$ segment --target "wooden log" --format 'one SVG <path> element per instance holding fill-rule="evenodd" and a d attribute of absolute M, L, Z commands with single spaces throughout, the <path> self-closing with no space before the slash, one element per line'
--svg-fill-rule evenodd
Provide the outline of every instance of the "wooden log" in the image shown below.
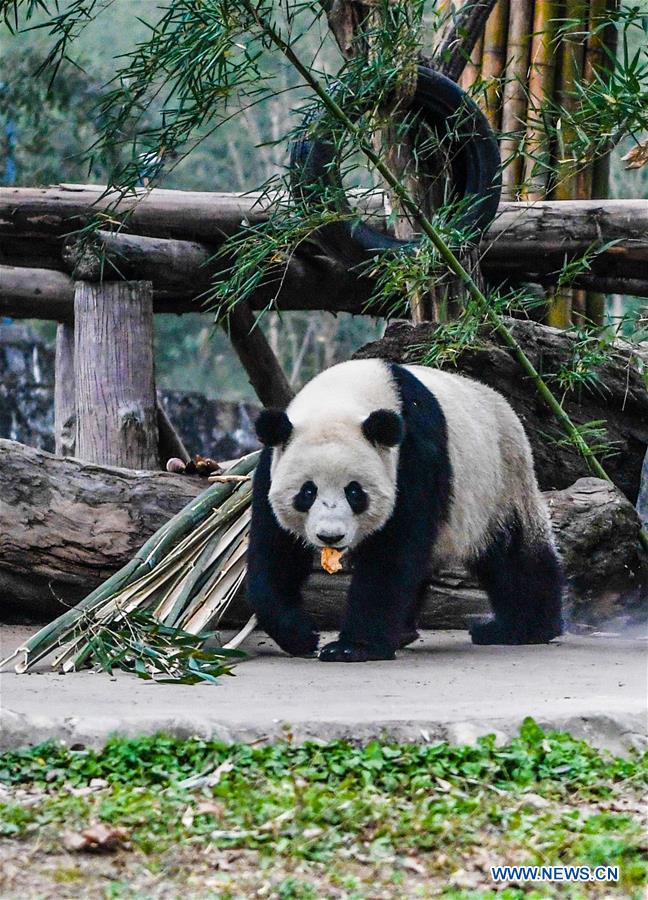
<path fill-rule="evenodd" d="M 486 277 L 493 277 L 499 269 L 503 278 L 518 281 L 552 283 L 565 262 L 582 257 L 589 248 L 612 241 L 617 242 L 605 252 L 592 259 L 588 275 L 574 284 L 588 286 L 588 278 L 612 279 L 616 277 L 635 278 L 642 282 L 648 281 L 648 200 L 641 199 L 628 201 L 584 201 L 523 203 L 501 203 L 498 215 L 481 246 L 483 255 L 482 267 Z"/>
<path fill-rule="evenodd" d="M 205 488 L 200 478 L 87 465 L 76 459 L 64 459 L 6 440 L 0 440 L 0 590 L 3 596 L 2 619 L 48 619 L 61 611 L 61 604 L 73 604 L 126 563 L 153 532 Z M 567 490 L 546 495 L 559 547 L 564 558 L 570 583 L 568 608 L 576 611 L 571 617 L 574 622 L 598 621 L 613 614 L 636 615 L 641 604 L 642 586 L 648 579 L 648 570 L 638 542 L 638 519 L 632 505 L 611 485 L 595 479 L 583 479 Z M 467 615 L 485 613 L 488 607 L 484 596 L 464 572 L 445 571 L 436 575 L 428 593 L 428 605 L 421 622 L 426 628 L 464 627 Z M 322 627 L 338 626 L 349 576 L 328 576 L 316 570 L 305 597 Z M 239 625 L 250 615 L 241 599 L 228 616 L 225 624 Z"/>
<path fill-rule="evenodd" d="M 605 459 L 605 466 L 612 480 L 634 504 L 637 497 L 643 460 L 648 441 L 648 398 L 643 373 L 648 362 L 648 352 L 625 342 L 616 342 L 607 360 L 591 370 L 597 379 L 564 396 L 564 408 L 577 425 L 604 420 L 607 437 L 614 454 Z M 543 490 L 564 489 L 589 472 L 580 453 L 564 440 L 564 435 L 548 408 L 540 401 L 528 379 L 524 377 L 517 361 L 495 336 L 485 330 L 479 346 L 464 349 L 454 360 L 458 371 L 493 387 L 505 396 L 521 418 L 532 446 L 540 485 Z M 573 362 L 577 335 L 525 320 L 506 319 L 507 324 L 535 367 L 552 382 L 552 376 Z M 430 325 L 412 326 L 407 323 L 394 323 L 388 327 L 383 339 L 367 345 L 357 352 L 356 358 L 384 358 L 397 362 L 420 363 L 426 348 L 435 341 L 435 327 Z"/>
<path fill-rule="evenodd" d="M 143 235 L 203 241 L 217 245 L 226 237 L 240 231 L 243 221 L 253 225 L 267 220 L 270 205 L 267 196 L 252 192 L 241 194 L 233 193 L 181 191 L 161 189 L 138 189 L 122 198 L 118 192 L 107 192 L 106 186 L 62 184 L 44 188 L 0 187 L 0 236 L 10 236 L 18 233 L 35 234 L 48 233 L 63 236 L 79 229 L 103 211 L 126 215 L 125 230 Z M 366 192 L 358 196 L 358 206 L 363 209 L 376 225 L 385 219 L 383 196 L 379 193 L 367 197 Z"/>
<path fill-rule="evenodd" d="M 62 458 L 8 440 L 0 440 L 0 594 L 6 604 L 21 607 L 25 614 L 41 617 L 61 611 L 61 604 L 74 603 L 121 567 L 157 529 L 204 489 L 204 480 L 158 472 L 148 472 L 98 466 L 70 458 Z"/>
<path fill-rule="evenodd" d="M 75 378 L 74 371 L 74 327 L 66 323 L 60 323 L 57 328 L 55 356 L 54 415 L 55 454 L 61 456 L 73 456 L 75 452 L 76 438 Z"/>
<path fill-rule="evenodd" d="M 16 318 L 40 318 L 69 323 L 73 321 L 74 286 L 70 278 L 64 273 L 46 269 L 19 267 L 11 265 L 0 265 L 0 315 Z"/>
<path fill-rule="evenodd" d="M 552 267 L 560 254 L 582 253 L 594 243 L 615 240 L 620 243 L 601 258 L 604 262 L 600 268 L 609 276 L 618 273 L 626 277 L 645 278 L 648 255 L 648 199 L 630 200 L 579 200 L 563 202 L 527 203 L 503 202 L 481 248 L 496 244 L 503 249 L 498 257 L 496 247 L 492 248 L 491 259 L 497 259 L 497 266 L 515 266 L 518 244 L 526 255 L 525 262 L 549 252 L 553 254 Z M 213 271 L 207 265 L 215 245 L 188 242 L 170 243 L 149 240 L 145 236 L 111 235 L 101 233 L 109 259 L 129 277 L 144 271 L 154 283 L 157 298 L 185 296 L 189 293 L 194 297 L 206 287 Z M 345 269 L 311 248 L 295 255 L 295 264 L 288 267 L 286 278 L 291 284 L 284 287 L 279 296 L 284 308 L 322 308 L 322 280 L 329 278 L 342 280 Z M 51 213 L 34 220 L 29 213 L 32 189 L 0 189 L 0 234 L 2 227 L 1 207 L 9 202 L 5 192 L 9 192 L 17 215 L 9 221 L 15 238 L 22 236 L 22 244 L 31 247 L 51 232 L 51 220 L 58 222 L 56 202 L 49 206 L 42 202 Z M 4 295 L 26 290 L 23 280 L 12 274 L 10 264 L 20 266 L 20 254 L 11 257 L 9 249 L 5 253 L 0 284 L 0 305 Z M 193 192 L 165 192 L 175 195 L 176 227 L 180 228 L 184 217 L 190 218 Z M 259 309 L 279 284 L 278 280 L 254 298 L 252 306 Z M 302 279 L 312 277 L 315 301 L 304 296 Z M 330 308 L 345 309 L 344 302 L 329 298 Z M 219 195 L 211 195 L 215 207 L 211 214 L 217 219 Z M 187 285 L 187 278 L 193 279 L 195 289 L 192 295 Z M 20 223 L 29 218 L 29 228 L 22 232 Z M 28 296 L 35 305 L 38 296 L 32 290 Z M 298 296 L 299 307 L 294 306 L 293 285 Z M 613 257 L 618 257 L 619 263 L 608 270 Z M 89 215 L 89 207 L 79 204 L 79 209 Z M 189 238 L 189 229 L 178 238 Z M 165 293 L 164 284 L 171 284 L 171 290 Z M 43 291 L 45 275 L 39 278 Z M 358 279 L 350 277 L 349 284 Z M 60 296 L 60 287 L 54 293 Z"/>
<path fill-rule="evenodd" d="M 74 358 L 75 402 L 77 417 L 77 455 L 88 462 L 142 469 L 159 469 L 157 407 L 154 377 L 152 288 L 149 282 L 107 282 L 97 285 L 77 281 L 75 293 L 75 339 Z"/>
<path fill-rule="evenodd" d="M 481 245 L 482 271 L 489 281 L 555 283 L 563 263 L 581 257 L 594 246 L 614 241 L 614 245 L 592 260 L 589 271 L 578 276 L 575 285 L 613 293 L 648 296 L 648 199 L 524 203 L 504 202 Z M 209 267 L 210 247 L 189 242 L 130 235 L 110 235 L 110 245 L 125 271 L 135 272 L 135 259 L 154 280 L 154 312 L 187 312 L 204 310 L 204 291 L 209 287 L 212 271 Z M 251 299 L 251 307 L 260 309 L 275 301 L 280 309 L 322 309 L 360 313 L 369 299 L 371 282 L 311 247 L 295 253 L 283 275 L 280 269 Z M 0 265 L 0 313 L 18 318 L 38 318 L 72 322 L 74 282 L 66 275 L 47 270 Z M 24 235 L 23 241 L 31 245 L 34 239 Z"/>

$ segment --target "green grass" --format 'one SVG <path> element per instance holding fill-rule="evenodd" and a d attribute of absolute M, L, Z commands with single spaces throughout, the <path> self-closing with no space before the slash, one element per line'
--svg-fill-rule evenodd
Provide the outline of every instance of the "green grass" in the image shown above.
<path fill-rule="evenodd" d="M 490 864 L 619 865 L 620 884 L 555 886 L 510 887 L 497 895 L 503 898 L 600 895 L 639 896 L 648 876 L 640 798 L 648 777 L 647 758 L 613 758 L 566 734 L 544 733 L 529 719 L 516 739 L 502 748 L 486 737 L 475 746 L 368 744 L 360 747 L 341 742 L 295 746 L 288 742 L 266 746 L 229 745 L 196 739 L 183 741 L 164 736 L 110 740 L 101 751 L 74 751 L 54 742 L 0 756 L 0 830 L 5 848 L 39 847 L 35 859 L 50 880 L 70 885 L 94 886 L 88 896 L 125 897 L 159 896 L 136 891 L 137 873 L 184 885 L 182 896 L 246 897 L 267 881 L 265 895 L 280 898 L 406 896 L 495 897 L 488 871 Z M 120 855 L 131 875 L 96 886 L 91 869 L 77 869 L 67 856 L 51 873 L 48 864 L 60 858 L 62 834 L 98 821 L 126 828 L 129 840 Z M 192 894 L 186 878 L 210 864 L 215 886 Z M 213 875 L 215 857 L 224 865 Z M 181 783 L 202 774 L 202 782 Z"/>

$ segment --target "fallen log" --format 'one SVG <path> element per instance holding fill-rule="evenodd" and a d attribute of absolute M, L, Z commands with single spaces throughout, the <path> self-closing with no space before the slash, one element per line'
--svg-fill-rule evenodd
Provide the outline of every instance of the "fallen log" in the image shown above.
<path fill-rule="evenodd" d="M 604 459 L 606 469 L 614 482 L 634 504 L 637 498 L 644 456 L 648 445 L 648 397 L 642 369 L 648 364 L 648 352 L 619 340 L 609 348 L 609 358 L 592 369 L 592 378 L 575 392 L 565 393 L 564 407 L 577 426 L 605 420 L 605 433 L 613 454 Z M 586 464 L 579 452 L 565 441 L 563 432 L 551 413 L 538 397 L 528 378 L 524 376 L 517 361 L 496 335 L 484 330 L 480 346 L 463 348 L 453 360 L 458 371 L 489 385 L 507 397 L 523 422 L 532 446 L 540 485 L 543 490 L 564 489 L 588 473 Z M 507 324 L 537 370 L 555 387 L 555 374 L 574 360 L 578 338 L 574 334 L 525 320 L 506 319 Z M 435 341 L 436 326 L 431 323 L 413 327 L 402 321 L 389 326 L 382 340 L 368 344 L 356 353 L 356 358 L 382 358 L 397 362 L 413 363 L 421 361 L 427 347 Z"/>
<path fill-rule="evenodd" d="M 204 480 L 189 477 L 87 465 L 72 458 L 63 459 L 7 440 L 0 440 L 0 591 L 5 601 L 0 615 L 44 620 L 61 612 L 61 606 L 73 604 L 126 563 L 153 532 L 205 488 Z M 546 495 L 557 537 L 570 580 L 569 601 L 576 622 L 596 622 L 613 615 L 636 616 L 645 597 L 641 587 L 648 582 L 648 562 L 638 543 L 639 520 L 633 507 L 614 486 L 596 479 L 582 479 L 569 489 Z M 464 572 L 443 572 L 433 582 L 423 623 L 427 627 L 463 627 L 467 615 L 487 612 L 486 598 Z M 307 593 L 307 602 L 324 628 L 337 626 L 349 576 L 329 576 L 317 571 Z M 227 616 L 223 624 L 241 625 L 249 614 L 242 599 Z"/>
<path fill-rule="evenodd" d="M 28 614 L 42 617 L 76 602 L 130 559 L 145 540 L 204 489 L 205 482 L 163 472 L 130 470 L 89 464 L 70 458 L 63 458 L 7 440 L 0 440 L 0 593 L 6 606 L 20 607 Z"/>

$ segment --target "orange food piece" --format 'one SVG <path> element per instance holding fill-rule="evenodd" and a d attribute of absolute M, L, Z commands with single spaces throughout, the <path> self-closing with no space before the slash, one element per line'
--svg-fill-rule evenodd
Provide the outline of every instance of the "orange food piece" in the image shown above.
<path fill-rule="evenodd" d="M 324 570 L 330 574 L 333 574 L 339 571 L 343 568 L 342 564 L 340 560 L 344 551 L 329 547 L 324 547 L 321 552 L 321 565 Z"/>

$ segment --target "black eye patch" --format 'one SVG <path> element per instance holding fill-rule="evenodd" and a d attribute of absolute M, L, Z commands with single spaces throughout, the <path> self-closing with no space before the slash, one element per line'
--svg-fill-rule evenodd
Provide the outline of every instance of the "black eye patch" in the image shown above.
<path fill-rule="evenodd" d="M 317 486 L 311 481 L 306 481 L 301 487 L 299 491 L 295 496 L 293 500 L 293 506 L 297 511 L 306 513 L 312 506 L 317 496 Z"/>
<path fill-rule="evenodd" d="M 357 481 L 351 481 L 345 488 L 345 494 L 350 507 L 355 514 L 359 514 L 363 512 L 368 508 L 369 502 L 368 497 L 366 493 Z"/>

